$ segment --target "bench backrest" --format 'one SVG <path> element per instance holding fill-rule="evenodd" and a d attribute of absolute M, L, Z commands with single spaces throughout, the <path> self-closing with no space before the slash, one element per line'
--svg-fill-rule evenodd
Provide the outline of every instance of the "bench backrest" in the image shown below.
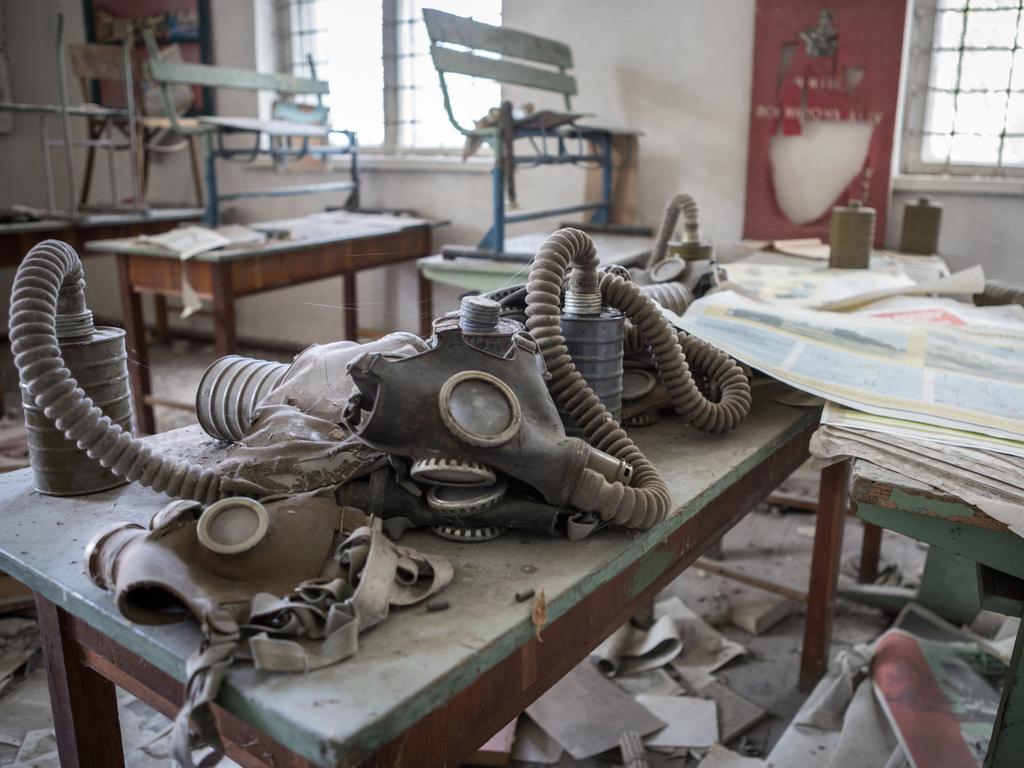
<path fill-rule="evenodd" d="M 576 79 L 565 71 L 572 67 L 572 52 L 566 44 L 520 31 L 483 23 L 434 9 L 424 9 L 423 16 L 431 43 L 431 55 L 445 90 L 444 77 L 445 73 L 455 73 L 563 94 L 566 109 L 570 109 L 570 97 L 577 93 Z M 476 50 L 500 54 L 503 58 L 498 59 L 477 55 Z M 459 46 L 470 50 L 459 50 L 450 46 Z M 530 63 L 526 64 L 508 59 L 516 59 Z"/>

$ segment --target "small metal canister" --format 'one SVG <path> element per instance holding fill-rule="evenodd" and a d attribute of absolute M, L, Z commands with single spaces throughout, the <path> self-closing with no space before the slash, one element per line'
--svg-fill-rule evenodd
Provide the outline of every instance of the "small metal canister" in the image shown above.
<path fill-rule="evenodd" d="M 83 325 L 84 333 L 62 339 L 61 319 L 58 315 L 58 332 L 60 350 L 65 364 L 78 385 L 109 418 L 130 433 L 132 429 L 132 414 L 124 330 L 110 327 L 91 327 L 91 316 Z M 22 398 L 35 489 L 42 493 L 55 496 L 77 496 L 109 489 L 127 482 L 92 459 L 64 435 L 33 401 L 23 387 Z"/>
<path fill-rule="evenodd" d="M 830 255 L 829 264 L 830 268 L 851 269 L 865 269 L 869 267 L 870 258 L 875 229 L 875 209 L 864 207 L 860 201 L 853 200 L 846 206 L 837 206 L 833 208 L 830 223 Z"/>
<path fill-rule="evenodd" d="M 921 197 L 916 201 L 905 205 L 904 212 L 900 252 L 909 254 L 930 255 L 938 253 L 938 247 L 942 214 L 942 204 L 933 203 L 928 197 Z"/>
<path fill-rule="evenodd" d="M 622 393 L 625 317 L 620 311 L 606 306 L 599 315 L 563 314 L 561 318 L 561 329 L 570 355 L 576 368 L 616 421 L 620 420 L 622 404 Z M 580 437 L 582 432 L 569 414 L 559 410 L 568 435 Z"/>

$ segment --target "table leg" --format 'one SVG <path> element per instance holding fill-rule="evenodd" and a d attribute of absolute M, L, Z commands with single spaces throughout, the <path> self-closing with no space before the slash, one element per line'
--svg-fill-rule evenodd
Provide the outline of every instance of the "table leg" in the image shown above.
<path fill-rule="evenodd" d="M 419 325 L 419 331 L 420 335 L 426 337 L 430 335 L 432 331 L 433 311 L 433 300 L 432 296 L 433 282 L 426 277 L 422 271 L 418 270 L 419 310 L 420 310 Z"/>
<path fill-rule="evenodd" d="M 235 315 L 234 296 L 229 264 L 215 263 L 212 267 L 213 308 L 215 352 L 219 356 L 235 354 L 237 350 L 236 319 Z"/>
<path fill-rule="evenodd" d="M 878 526 L 864 521 L 863 528 L 863 537 L 858 577 L 859 583 L 874 583 L 878 575 L 878 569 L 880 558 L 880 551 L 882 535 L 882 529 Z"/>
<path fill-rule="evenodd" d="M 344 339 L 352 341 L 358 341 L 357 293 L 356 274 L 353 270 L 342 273 L 343 287 L 343 298 Z"/>
<path fill-rule="evenodd" d="M 133 289 L 130 277 L 129 256 L 120 253 L 117 257 L 118 272 L 128 355 L 128 366 L 135 418 L 138 434 L 146 435 L 155 433 L 155 422 L 152 407 L 146 403 L 146 396 L 150 394 L 150 381 L 148 352 L 145 334 L 145 328 L 140 295 Z"/>
<path fill-rule="evenodd" d="M 153 294 L 154 311 L 155 319 L 155 339 L 161 343 L 167 343 L 170 338 L 166 297 L 162 294 Z"/>
<path fill-rule="evenodd" d="M 815 533 L 799 684 L 800 690 L 809 691 L 827 671 L 832 628 L 833 611 L 840 564 L 842 557 L 842 544 L 846 513 L 848 505 L 849 461 L 842 461 L 822 470 Z"/>
<path fill-rule="evenodd" d="M 36 598 L 37 616 L 44 655 L 60 763 L 63 768 L 124 768 L 124 758 L 118 716 L 115 685 L 81 662 L 71 628 L 72 618 L 63 610 L 37 594 Z"/>
<path fill-rule="evenodd" d="M 1024 623 L 1018 631 L 993 730 L 992 736 L 984 764 L 984 768 L 1013 768 L 1020 765 L 1020 757 L 1024 752 L 1024 728 L 1020 727 L 1024 713 L 1024 669 L 1022 665 L 1024 650 Z"/>

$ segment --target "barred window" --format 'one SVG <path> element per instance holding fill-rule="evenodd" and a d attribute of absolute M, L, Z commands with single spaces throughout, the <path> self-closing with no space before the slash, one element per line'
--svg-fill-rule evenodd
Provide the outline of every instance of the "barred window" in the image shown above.
<path fill-rule="evenodd" d="M 1024 173 L 1024 0 L 917 0 L 915 8 L 911 55 L 908 76 L 904 163 L 905 171 L 1003 175 Z"/>
<path fill-rule="evenodd" d="M 326 100 L 334 127 L 356 130 L 361 146 L 377 147 L 396 152 L 452 150 L 462 145 L 463 138 L 447 119 L 437 75 L 429 53 L 429 41 L 422 18 L 423 7 L 436 8 L 487 23 L 501 24 L 501 0 L 285 0 L 277 5 L 280 58 L 288 72 L 308 78 L 311 62 L 317 77 L 329 81 L 330 93 Z M 497 83 L 456 75 L 448 78 L 448 90 L 456 117 L 466 126 L 500 103 L 500 87 Z"/>

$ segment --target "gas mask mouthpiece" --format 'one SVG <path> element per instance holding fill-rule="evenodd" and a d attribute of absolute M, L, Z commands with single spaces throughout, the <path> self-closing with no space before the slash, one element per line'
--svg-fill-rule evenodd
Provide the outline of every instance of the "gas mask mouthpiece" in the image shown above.
<path fill-rule="evenodd" d="M 592 447 L 580 439 L 567 437 L 543 376 L 543 365 L 534 342 L 513 321 L 504 321 L 514 332 L 479 334 L 463 331 L 452 318 L 442 318 L 435 326 L 436 346 L 419 354 L 397 360 L 378 353 L 365 354 L 351 363 L 348 371 L 357 389 L 343 416 L 346 426 L 372 448 L 411 460 L 413 479 L 429 484 L 474 486 L 493 483 L 498 471 L 535 488 L 550 505 L 578 505 L 577 489 L 587 470 L 601 475 L 606 482 L 629 484 L 631 469 L 628 464 Z"/>

